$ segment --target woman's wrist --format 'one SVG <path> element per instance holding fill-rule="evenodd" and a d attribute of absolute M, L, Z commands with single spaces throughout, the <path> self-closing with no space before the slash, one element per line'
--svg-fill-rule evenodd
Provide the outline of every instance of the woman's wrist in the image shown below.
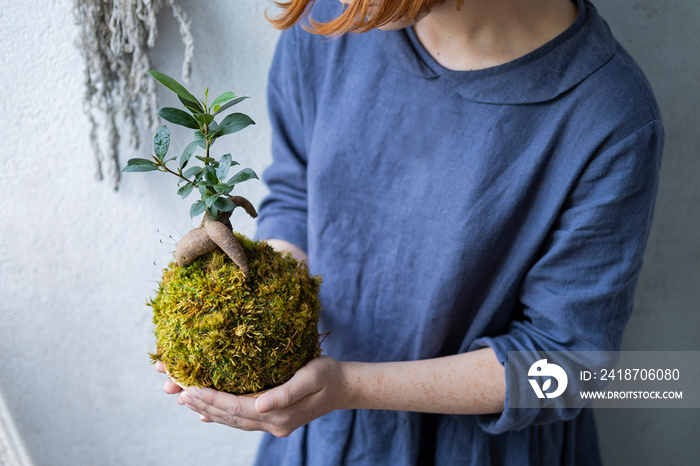
<path fill-rule="evenodd" d="M 335 409 L 362 409 L 362 401 L 364 383 L 362 374 L 363 366 L 368 363 L 336 361 L 339 365 L 342 382 L 340 388 L 342 394 L 339 400 L 339 406 Z"/>

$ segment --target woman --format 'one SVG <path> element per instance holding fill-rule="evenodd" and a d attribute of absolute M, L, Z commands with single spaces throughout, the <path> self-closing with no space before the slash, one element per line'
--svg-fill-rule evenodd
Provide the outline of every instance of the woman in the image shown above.
<path fill-rule="evenodd" d="M 261 207 L 258 236 L 308 262 L 311 272 L 323 275 L 321 329 L 331 332 L 324 342 L 324 356 L 309 363 L 290 381 L 254 400 L 205 389 L 181 391 L 177 400 L 201 414 L 203 419 L 242 429 L 270 431 L 263 441 L 257 464 L 600 464 L 593 416 L 589 409 L 517 409 L 507 404 L 505 377 L 509 351 L 617 351 L 629 315 L 653 208 L 663 136 L 659 112 L 643 74 L 615 40 L 593 6 L 585 0 L 317 0 L 292 0 L 272 23 L 284 29 L 270 73 L 269 96 L 274 161 L 264 178 L 271 192 Z M 178 393 L 179 389 L 169 381 L 165 392 Z"/>

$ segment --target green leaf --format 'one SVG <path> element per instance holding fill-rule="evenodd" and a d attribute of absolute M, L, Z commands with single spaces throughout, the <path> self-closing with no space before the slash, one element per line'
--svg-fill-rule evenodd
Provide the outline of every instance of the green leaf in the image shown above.
<path fill-rule="evenodd" d="M 156 164 L 152 161 L 147 159 L 139 158 L 132 158 L 127 161 L 127 165 L 154 165 Z"/>
<path fill-rule="evenodd" d="M 126 172 L 145 172 L 159 170 L 156 164 L 150 160 L 138 158 L 134 158 L 127 161 L 127 166 L 121 171 Z"/>
<path fill-rule="evenodd" d="M 179 83 L 174 79 L 164 74 L 157 71 L 149 71 L 149 74 L 162 84 L 174 92 L 180 97 L 185 100 L 198 106 L 200 105 L 196 98 Z"/>
<path fill-rule="evenodd" d="M 192 116 L 186 112 L 182 110 L 170 107 L 166 107 L 160 109 L 157 113 L 157 115 L 170 122 L 178 125 L 193 129 L 199 129 L 199 125 L 196 119 Z"/>
<path fill-rule="evenodd" d="M 220 211 L 223 212 L 230 212 L 234 210 L 236 206 L 231 200 L 225 197 L 219 197 L 213 205 Z"/>
<path fill-rule="evenodd" d="M 193 218 L 203 213 L 206 207 L 205 203 L 203 201 L 199 200 L 192 204 L 190 211 L 190 217 Z"/>
<path fill-rule="evenodd" d="M 154 165 L 155 166 L 136 165 L 132 165 L 130 166 L 126 166 L 122 171 L 126 173 L 127 172 L 143 172 L 156 171 L 157 167 Z"/>
<path fill-rule="evenodd" d="M 218 198 L 219 200 L 220 195 L 217 193 L 202 199 L 203 200 L 207 207 L 211 207 Z"/>
<path fill-rule="evenodd" d="M 191 167 L 184 172 L 183 175 L 186 178 L 191 178 L 189 177 L 195 176 L 199 174 L 203 171 L 203 167 L 194 166 L 196 167 Z"/>
<path fill-rule="evenodd" d="M 229 185 L 225 183 L 221 183 L 213 186 L 216 192 L 221 193 L 219 194 L 225 195 L 229 194 L 233 189 L 233 186 L 229 186 Z"/>
<path fill-rule="evenodd" d="M 204 135 L 201 131 L 197 130 L 196 132 L 195 130 L 194 136 L 195 140 L 201 148 L 206 148 L 206 140 Z"/>
<path fill-rule="evenodd" d="M 206 186 L 202 184 L 201 183 L 198 187 L 198 189 L 203 199 L 204 198 L 210 195 L 209 194 L 209 193 Z"/>
<path fill-rule="evenodd" d="M 164 157 L 168 151 L 170 139 L 170 134 L 169 130 L 167 126 L 163 125 L 156 131 L 153 142 L 155 154 L 161 161 Z"/>
<path fill-rule="evenodd" d="M 213 167 L 207 165 L 204 169 L 204 177 L 206 181 L 212 185 L 214 185 L 219 184 L 219 180 Z"/>
<path fill-rule="evenodd" d="M 200 147 L 205 150 L 207 146 L 207 139 L 201 131 L 195 131 L 194 134 L 194 140 L 198 142 Z M 216 137 L 215 136 L 211 136 L 211 132 L 210 131 L 209 142 L 209 147 L 213 146 L 216 139 Z M 212 122 L 212 126 L 215 123 L 217 122 Z"/>
<path fill-rule="evenodd" d="M 203 125 L 208 125 L 213 121 L 214 117 L 214 116 L 208 113 L 196 113 L 192 115 L 195 119 Z"/>
<path fill-rule="evenodd" d="M 216 218 L 217 217 L 219 212 L 217 208 L 215 206 L 211 206 L 208 210 L 209 210 L 209 214 L 212 218 Z"/>
<path fill-rule="evenodd" d="M 246 181 L 253 178 L 258 179 L 258 177 L 253 170 L 249 168 L 245 168 L 239 172 L 226 182 L 229 186 L 234 186 L 239 183 Z"/>
<path fill-rule="evenodd" d="M 181 169 L 185 168 L 189 160 L 194 153 L 198 146 L 198 141 L 193 141 L 184 149 L 182 154 L 181 154 L 179 162 L 179 166 Z"/>
<path fill-rule="evenodd" d="M 215 116 L 231 107 L 231 106 L 235 105 L 248 98 L 250 98 L 246 96 L 242 96 L 230 101 L 223 105 L 218 109 L 216 109 L 214 114 Z"/>
<path fill-rule="evenodd" d="M 255 124 L 253 120 L 245 114 L 239 113 L 234 113 L 225 117 L 221 122 L 216 132 L 214 133 L 216 137 L 237 132 L 252 124 Z"/>
<path fill-rule="evenodd" d="M 232 162 L 232 157 L 230 153 L 228 153 L 223 155 L 219 161 L 219 166 L 216 172 L 217 177 L 221 180 L 225 179 L 230 169 Z"/>
<path fill-rule="evenodd" d="M 205 163 L 210 164 L 217 161 L 214 158 L 202 156 L 195 155 L 195 159 L 196 158 Z"/>
<path fill-rule="evenodd" d="M 179 189 L 178 188 L 177 194 L 181 196 L 183 199 L 187 197 L 193 190 L 194 189 L 194 185 L 190 183 L 187 183 Z"/>
<path fill-rule="evenodd" d="M 204 111 L 203 107 L 197 102 L 197 103 L 190 102 L 178 96 L 178 98 L 180 101 L 185 107 L 188 110 L 192 113 L 200 113 Z"/>
<path fill-rule="evenodd" d="M 215 107 L 220 106 L 226 102 L 236 98 L 236 95 L 232 92 L 228 91 L 223 93 L 216 98 L 212 103 L 210 108 L 214 108 Z"/>

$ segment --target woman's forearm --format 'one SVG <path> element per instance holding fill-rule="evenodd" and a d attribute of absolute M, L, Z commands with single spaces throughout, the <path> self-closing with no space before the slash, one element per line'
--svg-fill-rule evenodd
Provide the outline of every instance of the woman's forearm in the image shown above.
<path fill-rule="evenodd" d="M 379 363 L 367 363 L 349 362 L 341 363 L 347 392 L 345 399 L 349 405 L 344 408 L 395 410 L 435 413 L 466 414 L 481 414 L 502 412 L 504 408 L 505 392 L 505 371 L 491 348 L 485 348 L 474 351 L 440 358 L 418 361 Z"/>

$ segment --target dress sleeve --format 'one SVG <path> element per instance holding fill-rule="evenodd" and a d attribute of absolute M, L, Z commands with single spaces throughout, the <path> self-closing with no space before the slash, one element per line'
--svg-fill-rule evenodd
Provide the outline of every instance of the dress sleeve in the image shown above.
<path fill-rule="evenodd" d="M 287 241 L 307 252 L 307 170 L 306 147 L 303 128 L 300 68 L 297 47 L 296 28 L 282 32 L 277 46 L 270 69 L 268 84 L 268 108 L 272 129 L 272 165 L 263 173 L 263 179 L 270 191 L 269 195 L 263 200 L 260 206 L 257 228 L 257 237 L 261 239 L 279 239 Z"/>
<path fill-rule="evenodd" d="M 523 318 L 511 324 L 507 333 L 499 336 L 479 338 L 471 345 L 470 350 L 490 346 L 508 374 L 508 351 L 616 351 L 620 349 L 622 334 L 633 309 L 633 296 L 651 223 L 658 182 L 658 175 L 663 142 L 663 130 L 660 121 L 654 120 L 614 145 L 593 156 L 575 183 L 537 259 L 525 275 L 519 290 L 519 298 L 523 311 Z M 508 392 L 504 413 L 477 417 L 482 430 L 494 434 L 520 429 L 529 425 L 572 419 L 578 414 L 581 408 L 565 407 L 530 409 L 508 407 Z"/>

